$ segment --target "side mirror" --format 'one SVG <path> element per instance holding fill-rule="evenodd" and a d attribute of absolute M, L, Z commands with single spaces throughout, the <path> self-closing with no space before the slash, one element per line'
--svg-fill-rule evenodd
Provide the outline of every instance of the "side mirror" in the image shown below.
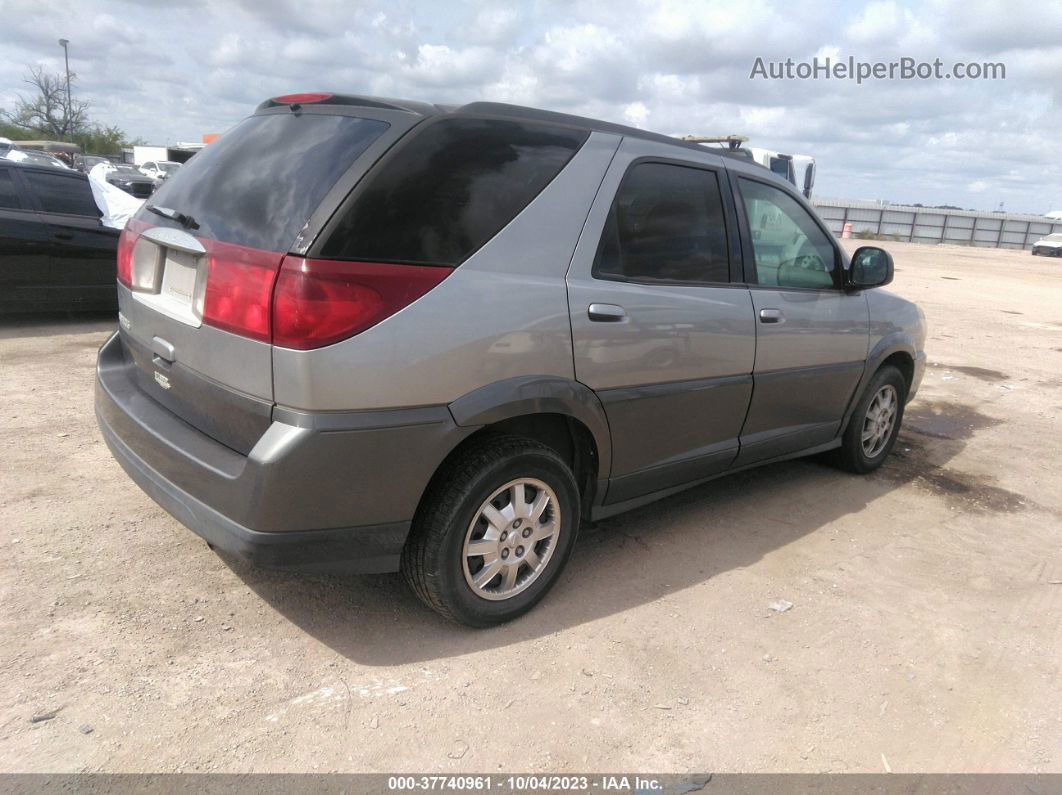
<path fill-rule="evenodd" d="M 893 260 L 889 251 L 873 246 L 864 246 L 856 250 L 851 259 L 851 265 L 846 278 L 847 286 L 856 289 L 865 289 L 883 286 L 888 284 L 893 280 L 894 270 Z"/>

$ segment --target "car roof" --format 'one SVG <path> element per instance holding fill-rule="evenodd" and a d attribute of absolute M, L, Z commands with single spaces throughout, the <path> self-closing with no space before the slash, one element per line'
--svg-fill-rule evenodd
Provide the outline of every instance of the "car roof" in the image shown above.
<path fill-rule="evenodd" d="M 593 132 L 604 132 L 676 146 L 684 149 L 720 155 L 746 162 L 752 162 L 746 150 L 733 151 L 723 148 L 710 148 L 697 143 L 637 128 L 596 119 L 506 103 L 479 101 L 458 106 L 392 98 L 321 92 L 327 99 L 313 104 L 361 107 L 403 111 L 427 117 L 445 114 L 470 115 L 548 123 Z M 270 98 L 257 106 L 257 111 L 300 103 L 280 102 Z"/>
<path fill-rule="evenodd" d="M 7 165 L 15 166 L 22 170 L 35 170 L 50 174 L 59 173 L 84 179 L 88 179 L 86 174 L 64 166 L 57 166 L 38 163 L 30 163 L 19 161 L 14 161 L 0 157 L 0 167 Z"/>

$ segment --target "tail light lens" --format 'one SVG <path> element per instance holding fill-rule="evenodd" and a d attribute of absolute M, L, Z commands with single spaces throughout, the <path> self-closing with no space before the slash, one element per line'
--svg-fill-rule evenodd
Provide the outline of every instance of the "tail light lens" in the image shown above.
<path fill-rule="evenodd" d="M 126 224 L 119 237 L 117 249 L 117 280 L 127 287 L 132 288 L 132 259 L 133 249 L 137 240 L 143 231 L 148 228 L 150 224 L 131 218 Z"/>
<path fill-rule="evenodd" d="M 213 241 L 202 240 L 207 249 L 209 269 L 205 293 L 202 297 L 202 319 L 207 324 L 237 334 L 266 342 L 270 342 L 270 301 L 276 277 L 283 255 L 267 251 Z"/>
<path fill-rule="evenodd" d="M 325 346 L 350 337 L 375 325 L 419 298 L 436 286 L 452 272 L 452 268 L 427 266 L 319 260 L 287 257 L 282 264 L 273 297 L 273 344 L 283 347 L 306 350 Z"/>
<path fill-rule="evenodd" d="M 417 300 L 445 279 L 453 269 L 442 267 L 307 259 L 200 238 L 206 253 L 208 271 L 204 291 L 199 277 L 191 310 L 207 325 L 249 338 L 289 348 L 307 350 L 329 345 L 364 331 Z M 137 241 L 150 224 L 131 219 L 120 236 L 118 248 L 118 279 L 133 290 L 135 277 L 141 290 L 158 292 L 159 270 L 147 268 L 148 250 L 134 257 Z"/>

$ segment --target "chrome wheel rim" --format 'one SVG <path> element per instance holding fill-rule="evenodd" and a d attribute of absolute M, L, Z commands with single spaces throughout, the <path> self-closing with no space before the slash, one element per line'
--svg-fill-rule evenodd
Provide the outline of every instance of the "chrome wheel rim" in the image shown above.
<path fill-rule="evenodd" d="M 869 458 L 873 458 L 879 455 L 888 443 L 895 425 L 898 406 L 897 392 L 893 386 L 885 385 L 877 392 L 869 405 L 864 419 L 861 439 L 864 455 Z"/>
<path fill-rule="evenodd" d="M 525 590 L 541 576 L 553 555 L 561 529 L 559 504 L 555 492 L 544 482 L 531 478 L 521 478 L 507 483 L 496 490 L 480 507 L 466 532 L 462 553 L 462 563 L 466 582 L 477 596 L 494 601 L 509 599 Z"/>

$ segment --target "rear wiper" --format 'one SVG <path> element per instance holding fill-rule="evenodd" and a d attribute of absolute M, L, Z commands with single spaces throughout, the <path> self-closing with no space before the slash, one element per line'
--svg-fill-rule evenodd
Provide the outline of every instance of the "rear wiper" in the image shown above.
<path fill-rule="evenodd" d="M 191 229 L 198 229 L 199 225 L 192 216 L 184 214 L 170 208 L 151 205 L 147 205 L 146 209 L 151 212 L 158 215 L 177 222 L 186 228 Z"/>

